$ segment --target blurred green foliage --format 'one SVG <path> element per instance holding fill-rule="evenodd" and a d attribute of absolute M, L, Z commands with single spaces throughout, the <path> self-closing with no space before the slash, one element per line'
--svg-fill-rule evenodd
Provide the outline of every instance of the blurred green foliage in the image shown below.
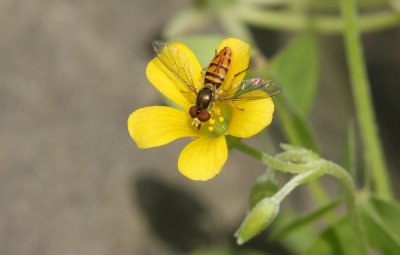
<path fill-rule="evenodd" d="M 299 36 L 295 39 L 275 56 L 272 60 L 267 71 L 274 80 L 278 81 L 282 84 L 284 89 L 282 93 L 289 105 L 291 109 L 295 109 L 296 112 L 302 116 L 307 116 L 313 104 L 317 89 L 318 84 L 319 64 L 319 51 L 317 42 L 314 36 L 310 34 Z"/>
<path fill-rule="evenodd" d="M 200 250 L 189 253 L 188 255 L 268 255 L 268 254 L 263 252 L 251 250 L 244 249 L 242 250 L 238 250 L 220 249 L 202 249 L 204 250 Z"/>
<path fill-rule="evenodd" d="M 319 157 L 319 143 L 309 118 L 318 91 L 320 70 L 320 59 L 319 44 L 316 33 L 329 34 L 345 34 L 350 77 L 359 77 L 352 80 L 352 87 L 368 87 L 368 78 L 361 70 L 365 69 L 365 63 L 362 57 L 362 46 L 359 40 L 359 33 L 374 31 L 400 26 L 400 15 L 398 1 L 374 0 L 327 0 L 323 1 L 315 0 L 225 0 L 221 1 L 200 0 L 194 1 L 194 5 L 180 12 L 166 24 L 163 35 L 168 40 L 177 40 L 186 43 L 194 51 L 203 67 L 207 66 L 214 55 L 216 47 L 223 38 L 233 36 L 251 43 L 254 49 L 253 56 L 255 65 L 248 70 L 248 77 L 258 76 L 279 82 L 283 89 L 281 95 L 274 99 L 280 124 L 287 142 L 307 149 L 288 146 L 284 148 L 285 152 L 273 157 L 241 145 L 240 139 L 230 138 L 230 148 L 243 146 L 239 149 L 269 166 L 268 172 L 276 174 L 264 174 L 259 177 L 251 191 L 249 211 L 249 215 L 255 215 L 262 206 L 263 200 L 267 204 L 277 197 L 283 198 L 290 194 L 297 185 L 307 183 L 317 201 L 313 211 L 301 215 L 288 209 L 278 215 L 276 227 L 272 224 L 269 242 L 279 242 L 292 250 L 293 254 L 343 255 L 364 254 L 374 251 L 380 254 L 396 255 L 400 250 L 400 204 L 391 197 L 389 183 L 385 176 L 386 168 L 365 170 L 356 168 L 356 135 L 360 134 L 368 149 L 371 139 L 379 142 L 379 138 L 365 132 L 365 124 L 356 129 L 356 125 L 350 119 L 344 141 L 342 167 Z M 280 31 L 294 31 L 299 32 L 274 56 L 263 57 L 249 26 Z M 342 187 L 338 199 L 331 200 L 321 185 L 313 180 L 323 174 L 329 174 L 341 181 Z M 256 255 L 267 254 L 266 251 L 259 251 L 235 249 L 206 249 L 192 252 L 189 255 Z M 253 221 L 248 215 L 243 224 L 252 220 L 250 225 L 259 232 L 275 217 L 274 210 L 261 210 L 266 216 Z M 292 167 L 293 171 L 285 170 L 296 175 L 284 185 L 279 185 L 273 177 L 284 169 Z M 357 170 L 365 175 L 366 179 L 363 189 L 356 191 L 354 184 Z M 366 119 L 363 111 L 371 111 L 364 106 L 358 113 L 358 122 L 374 124 L 374 118 Z M 339 206 L 344 200 L 347 204 L 347 212 L 338 213 Z M 365 171 L 379 171 L 379 180 L 370 180 L 373 173 Z M 374 162 L 384 161 L 383 157 L 368 154 Z M 302 174 L 310 174 L 311 178 L 296 182 L 296 178 L 303 178 Z M 354 97 L 356 102 L 360 96 L 355 90 Z M 378 188 L 374 189 L 368 184 L 372 181 Z M 357 9 L 365 11 L 357 17 Z M 371 100 L 366 93 L 363 100 Z M 254 232 L 250 233 L 247 237 L 253 237 Z M 209 33 L 210 27 L 214 34 Z"/>

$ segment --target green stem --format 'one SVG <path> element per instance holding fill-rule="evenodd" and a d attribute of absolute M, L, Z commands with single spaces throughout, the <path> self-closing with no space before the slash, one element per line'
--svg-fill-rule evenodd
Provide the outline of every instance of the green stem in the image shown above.
<path fill-rule="evenodd" d="M 237 9 L 238 18 L 254 26 L 265 28 L 290 31 L 306 31 L 310 30 L 325 34 L 341 34 L 346 27 L 344 22 L 340 17 L 322 16 L 324 15 L 307 17 L 296 12 L 288 11 L 278 11 L 246 6 L 243 6 Z M 376 13 L 366 15 L 361 17 L 357 21 L 359 27 L 362 32 L 371 32 L 398 26 L 400 23 L 400 13 L 389 11 L 381 11 Z"/>
<path fill-rule="evenodd" d="M 279 98 L 277 98 L 274 102 L 278 111 L 277 111 L 281 125 L 288 140 L 291 144 L 299 146 L 303 145 L 304 147 L 304 144 L 301 138 L 298 133 L 298 130 L 296 130 L 296 125 L 294 125 L 292 118 L 289 113 L 287 104 L 284 104 L 283 99 Z M 314 149 L 316 148 L 312 148 L 310 149 Z"/>
<path fill-rule="evenodd" d="M 258 160 L 262 163 L 272 168 L 285 172 L 295 174 L 302 173 L 313 169 L 319 166 L 319 160 L 314 160 L 313 163 L 300 164 L 296 164 L 289 162 L 283 161 L 263 152 L 261 152 L 239 141 L 235 144 L 235 148 L 254 158 Z"/>
<path fill-rule="evenodd" d="M 285 197 L 289 195 L 296 187 L 304 183 L 304 179 L 311 178 L 316 178 L 313 176 L 320 176 L 322 171 L 318 170 L 311 170 L 306 172 L 299 174 L 294 177 L 288 182 L 277 192 L 273 195 L 272 199 L 273 199 L 278 202 L 276 203 L 281 203 Z"/>
<path fill-rule="evenodd" d="M 336 11 L 338 8 L 338 2 L 334 1 L 309 0 L 307 8 L 312 10 L 321 11 Z M 239 0 L 239 2 L 243 4 L 247 4 L 258 5 L 264 7 L 273 7 L 277 6 L 280 7 L 284 4 L 286 6 L 290 4 L 293 4 L 293 0 Z M 359 8 L 368 10 L 371 9 L 379 9 L 387 8 L 389 4 L 385 1 L 379 0 L 364 0 L 362 1 L 358 1 L 357 4 Z M 394 2 L 398 0 L 388 0 L 394 3 Z"/>
<path fill-rule="evenodd" d="M 278 109 L 277 113 L 278 111 L 279 118 L 283 125 L 282 126 L 288 139 L 291 144 L 300 146 L 303 145 L 304 147 L 304 143 L 299 135 L 299 133 L 295 130 L 295 126 L 293 123 L 293 121 L 289 115 L 289 112 L 287 111 L 287 107 L 284 107 L 282 102 L 280 101 L 282 100 L 275 100 L 275 103 Z M 329 200 L 327 195 L 318 182 L 312 182 L 314 183 L 310 183 L 310 188 L 318 203 L 322 205 L 327 203 Z M 315 149 L 317 148 L 313 148 L 311 149 Z"/>
<path fill-rule="evenodd" d="M 295 164 L 290 162 L 282 161 L 265 153 L 259 151 L 241 142 L 237 142 L 236 148 L 241 151 L 254 158 L 259 160 L 263 163 L 277 170 L 289 173 L 303 173 L 309 171 L 315 171 L 317 170 L 335 177 L 340 180 L 345 188 L 345 197 L 351 224 L 356 235 L 359 240 L 356 244 L 360 255 L 368 254 L 368 244 L 366 235 L 361 223 L 360 217 L 356 203 L 356 190 L 352 179 L 348 172 L 338 165 L 332 162 L 322 159 L 313 160 L 308 163 L 300 164 Z"/>
<path fill-rule="evenodd" d="M 373 179 L 376 189 L 377 194 L 387 199 L 391 199 L 392 195 L 381 143 L 379 137 L 371 97 L 369 81 L 367 77 L 366 69 L 359 29 L 361 22 L 358 22 L 355 0 L 341 0 L 341 10 L 345 27 L 344 35 L 347 54 L 347 60 L 350 71 L 350 75 L 354 101 L 360 129 L 361 133 L 361 138 L 365 148 L 364 159 L 364 163 L 367 174 L 372 173 Z"/>

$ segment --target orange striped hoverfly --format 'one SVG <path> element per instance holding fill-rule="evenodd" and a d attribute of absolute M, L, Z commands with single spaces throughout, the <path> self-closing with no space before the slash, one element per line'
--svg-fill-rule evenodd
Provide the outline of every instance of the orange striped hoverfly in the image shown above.
<path fill-rule="evenodd" d="M 199 122 L 198 128 L 200 128 L 201 122 L 206 122 L 210 119 L 211 115 L 209 110 L 214 102 L 229 102 L 249 100 L 254 100 L 271 97 L 280 93 L 281 89 L 279 84 L 271 80 L 264 80 L 260 78 L 256 78 L 246 79 L 232 85 L 225 92 L 220 88 L 228 74 L 231 67 L 232 58 L 234 58 L 234 53 L 231 48 L 226 47 L 219 51 L 214 57 L 207 68 L 203 69 L 201 83 L 198 90 L 194 83 L 194 70 L 190 62 L 185 55 L 180 52 L 177 48 L 163 41 L 153 41 L 153 48 L 158 58 L 161 62 L 179 81 L 178 88 L 184 93 L 192 93 L 196 97 L 196 101 L 194 105 L 190 107 L 189 114 L 193 119 Z M 233 76 L 236 76 L 246 71 L 246 69 Z"/>

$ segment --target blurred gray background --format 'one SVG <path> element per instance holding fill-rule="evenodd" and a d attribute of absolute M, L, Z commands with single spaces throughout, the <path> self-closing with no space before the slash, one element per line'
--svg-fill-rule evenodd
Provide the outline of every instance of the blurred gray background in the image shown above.
<path fill-rule="evenodd" d="M 127 1 L 123 0 L 113 1 L 100 0 L 86 1 L 38 0 L 21 1 L 15 0 L 0 0 L 0 254 L 58 254 L 174 254 L 185 247 L 166 245 L 148 219 L 146 198 L 138 197 L 138 189 L 144 194 L 160 191 L 168 198 L 174 198 L 173 193 L 182 194 L 182 211 L 193 210 L 197 203 L 211 211 L 203 214 L 208 229 L 198 231 L 209 233 L 215 218 L 220 226 L 238 224 L 246 209 L 248 192 L 256 176 L 262 172 L 262 167 L 257 164 L 258 169 L 247 168 L 248 159 L 235 160 L 236 152 L 231 153 L 231 159 L 219 177 L 207 183 L 192 182 L 181 176 L 177 170 L 177 159 L 180 151 L 188 140 L 176 142 L 165 147 L 143 151 L 139 150 L 129 136 L 126 126 L 127 117 L 134 110 L 142 106 L 161 104 L 160 94 L 148 83 L 145 74 L 146 63 L 152 58 L 151 41 L 156 37 L 162 26 L 176 11 L 188 5 L 188 1 Z M 188 230 L 189 238 L 199 238 L 201 243 L 207 243 L 202 236 Z M 185 219 L 180 219 L 170 227 L 180 229 Z M 165 219 L 167 213 L 155 208 Z M 167 233 L 165 238 L 174 238 L 174 234 Z M 174 202 L 161 200 L 165 204 Z"/>
<path fill-rule="evenodd" d="M 253 160 L 234 151 L 230 152 L 229 160 L 218 177 L 208 182 L 192 182 L 179 174 L 176 164 L 179 153 L 188 140 L 178 141 L 164 147 L 148 150 L 138 150 L 128 134 L 126 126 L 127 116 L 141 106 L 162 104 L 161 95 L 147 82 L 144 69 L 152 56 L 151 41 L 157 38 L 163 24 L 179 10 L 189 5 L 188 1 L 178 0 L 168 1 L 156 0 L 139 1 L 117 0 L 112 1 L 102 0 L 0 0 L 0 254 L 8 255 L 31 254 L 38 255 L 97 254 L 174 254 L 200 247 L 230 245 L 234 231 L 246 211 L 250 189 L 257 176 L 263 172 L 263 167 Z M 323 80 L 317 104 L 335 104 L 334 109 L 315 107 L 313 117 L 326 157 L 339 160 L 345 121 L 352 114 L 348 87 L 334 85 L 347 83 L 343 59 L 334 58 L 342 53 L 343 48 L 331 46 L 342 43 L 339 38 L 322 38 L 324 70 L 336 69 L 342 74 Z M 399 146 L 390 148 L 396 154 Z"/>

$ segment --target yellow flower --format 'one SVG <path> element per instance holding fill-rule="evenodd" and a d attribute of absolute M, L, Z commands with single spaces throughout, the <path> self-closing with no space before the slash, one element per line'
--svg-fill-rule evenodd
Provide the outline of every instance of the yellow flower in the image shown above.
<path fill-rule="evenodd" d="M 139 148 L 149 148 L 164 145 L 179 138 L 188 137 L 196 138 L 183 149 L 178 160 L 178 169 L 185 176 L 193 180 L 207 180 L 212 178 L 220 172 L 228 157 L 228 151 L 226 139 L 226 135 L 244 138 L 254 136 L 271 123 L 274 107 L 271 97 L 254 100 L 240 100 L 233 102 L 214 102 L 208 109 L 212 117 L 206 122 L 201 123 L 200 129 L 188 113 L 190 107 L 196 104 L 196 96 L 192 93 L 185 91 L 177 84 L 182 83 L 176 75 L 172 74 L 170 69 L 156 57 L 147 65 L 146 73 L 150 82 L 166 97 L 178 105 L 181 109 L 163 106 L 144 107 L 133 112 L 128 119 L 128 128 L 130 135 Z M 243 80 L 250 58 L 249 45 L 235 38 L 229 38 L 222 41 L 218 48 L 218 52 L 226 46 L 232 49 L 232 59 L 230 69 L 220 89 L 225 90 Z M 183 56 L 188 63 L 182 63 L 182 67 L 191 66 L 193 83 L 198 91 L 202 85 L 202 68 L 192 51 L 181 42 L 168 43 L 179 56 Z"/>

